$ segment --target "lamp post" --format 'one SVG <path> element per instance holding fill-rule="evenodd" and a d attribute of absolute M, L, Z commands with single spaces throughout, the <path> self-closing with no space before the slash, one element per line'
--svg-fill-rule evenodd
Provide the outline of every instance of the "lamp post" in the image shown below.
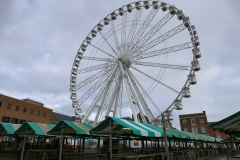
<path fill-rule="evenodd" d="M 59 156 L 59 160 L 63 159 L 62 158 L 62 154 L 63 142 L 64 134 L 63 136 L 64 126 L 65 128 L 64 123 L 62 120 L 62 126 L 60 126 L 61 128 L 61 136 L 60 145 Z"/>
<path fill-rule="evenodd" d="M 162 123 L 164 135 L 164 141 L 165 143 L 164 147 L 165 145 L 165 150 L 167 158 L 167 160 L 169 160 L 168 146 L 167 141 L 167 136 L 165 122 L 166 122 L 165 119 L 165 115 L 163 114 L 165 114 L 163 111 L 161 117 L 162 115 Z"/>
<path fill-rule="evenodd" d="M 183 108 L 182 109 L 181 99 L 177 99 L 176 101 L 175 99 L 175 103 L 171 109 L 170 108 L 170 107 L 165 110 L 165 111 L 161 113 L 161 118 L 162 124 L 164 135 L 165 149 L 167 160 L 169 160 L 169 153 L 167 139 L 166 124 L 164 124 L 168 121 L 166 120 L 173 120 L 173 118 L 171 114 L 172 110 L 174 109 L 178 110 L 182 110 Z M 164 118 L 167 117 L 167 119 Z"/>

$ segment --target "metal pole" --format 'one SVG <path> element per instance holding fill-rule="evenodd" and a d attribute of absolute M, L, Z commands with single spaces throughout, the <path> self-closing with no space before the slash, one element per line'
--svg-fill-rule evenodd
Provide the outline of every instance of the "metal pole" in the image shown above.
<path fill-rule="evenodd" d="M 109 149 L 110 155 L 109 160 L 112 160 L 112 121 L 110 118 L 110 129 L 109 142 Z"/>
<path fill-rule="evenodd" d="M 167 158 L 167 160 L 169 160 L 169 154 L 168 149 L 167 136 L 165 123 L 165 119 L 164 112 L 162 114 L 162 123 L 164 135 L 165 149 L 166 154 Z"/>
<path fill-rule="evenodd" d="M 26 137 L 26 133 L 24 136 L 24 139 L 21 150 L 21 155 L 20 160 L 23 160 L 24 153 L 25 145 Z"/>
<path fill-rule="evenodd" d="M 62 132 L 61 134 L 60 145 L 59 156 L 59 160 L 63 159 L 62 158 L 62 153 L 63 141 L 64 137 Z M 62 130 L 63 132 L 63 127 Z"/>
<path fill-rule="evenodd" d="M 97 153 L 100 154 L 100 137 L 98 137 L 98 144 Z"/>

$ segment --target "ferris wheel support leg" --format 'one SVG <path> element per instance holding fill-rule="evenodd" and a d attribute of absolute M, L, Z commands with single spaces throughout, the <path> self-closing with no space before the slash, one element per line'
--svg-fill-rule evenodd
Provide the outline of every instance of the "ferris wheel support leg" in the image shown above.
<path fill-rule="evenodd" d="M 145 113 L 148 118 L 149 119 L 153 119 L 152 114 L 151 112 L 150 114 L 151 111 L 147 109 L 149 108 L 146 102 L 142 96 L 142 95 L 139 90 L 137 86 L 130 73 L 129 72 L 131 71 L 127 71 L 129 75 L 129 77 L 133 85 L 133 87 L 134 89 L 137 94 L 139 100 Z M 144 114 L 142 118 L 145 120 Z"/>
<path fill-rule="evenodd" d="M 115 116 L 121 117 L 122 111 L 122 101 L 123 93 L 122 95 L 123 89 L 123 78 L 121 78 L 122 80 L 120 86 L 119 92 L 118 95 L 118 99 L 116 103 L 115 104 L 116 110 L 115 108 L 116 113 L 115 114 L 117 113 L 120 114 Z"/>
<path fill-rule="evenodd" d="M 126 87 L 127 92 L 131 107 L 133 113 L 134 121 L 138 122 L 137 116 L 134 106 L 132 99 L 132 97 L 130 93 L 130 91 L 128 85 L 126 81 L 126 76 L 125 78 L 126 75 L 121 62 L 119 62 L 120 67 L 122 71 L 123 79 L 124 83 Z"/>
<path fill-rule="evenodd" d="M 96 107 L 95 106 L 103 92 L 104 92 L 105 89 L 111 81 L 113 77 L 118 65 L 116 65 L 108 79 L 108 80 L 103 87 L 102 87 L 97 96 L 94 100 L 94 101 L 91 105 L 82 121 L 84 123 L 86 120 L 90 115 L 91 112 L 92 114 L 92 110 Z"/>
<path fill-rule="evenodd" d="M 121 90 L 122 77 L 120 74 L 120 79 L 121 79 L 119 83 L 119 86 L 117 90 L 118 90 L 115 101 L 114 109 L 113 116 L 114 117 L 118 116 L 117 115 L 117 107 L 119 99 L 119 93 L 121 93 L 120 89 Z"/>
<path fill-rule="evenodd" d="M 130 90 L 130 92 L 132 96 L 132 100 L 136 101 L 135 102 L 135 104 L 137 112 L 137 116 L 140 115 L 141 119 L 145 124 L 146 122 L 146 120 L 144 116 L 145 113 L 143 111 L 140 105 L 141 103 L 139 102 L 139 98 L 137 98 L 137 96 L 135 94 L 136 91 L 134 91 L 134 87 L 132 87 L 133 84 L 131 83 L 128 77 L 129 77 L 127 70 L 128 70 L 126 67 L 126 73 L 127 77 L 126 75 L 126 80 L 128 84 L 128 86 Z"/>
<path fill-rule="evenodd" d="M 110 85 L 108 83 L 107 89 L 106 89 L 102 99 L 101 100 L 100 106 L 97 113 L 95 118 L 94 123 L 97 123 L 97 121 L 101 112 L 102 108 L 103 110 L 103 105 L 107 95 L 109 88 Z"/>
<path fill-rule="evenodd" d="M 147 93 L 142 86 L 138 81 L 136 77 L 131 73 L 131 75 L 140 87 L 144 94 L 149 100 L 153 105 L 158 112 L 160 115 L 161 113 L 161 112 L 157 106 Z"/>
<path fill-rule="evenodd" d="M 116 87 L 115 85 L 115 89 L 112 97 L 109 104 L 108 109 L 106 113 L 106 116 L 109 116 L 110 111 L 112 107 L 115 97 L 116 99 L 117 92 L 119 88 L 121 80 L 119 77 Z"/>

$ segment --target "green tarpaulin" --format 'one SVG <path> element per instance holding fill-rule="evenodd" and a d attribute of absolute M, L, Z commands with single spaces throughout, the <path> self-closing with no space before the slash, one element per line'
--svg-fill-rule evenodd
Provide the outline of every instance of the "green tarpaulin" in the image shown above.
<path fill-rule="evenodd" d="M 95 127 L 96 127 L 96 124 L 91 124 L 75 122 L 66 120 L 64 120 L 60 122 L 53 128 L 47 133 L 51 134 L 60 135 L 60 134 L 69 135 L 90 135 L 89 132 L 89 131 Z"/>
<path fill-rule="evenodd" d="M 21 126 L 21 124 L 17 124 L 5 123 L 0 123 L 0 134 L 3 135 L 13 135 L 16 130 Z"/>
<path fill-rule="evenodd" d="M 48 131 L 52 129 L 52 128 L 56 126 L 52 124 L 37 123 L 33 122 L 27 122 L 23 124 L 19 129 L 15 131 L 15 134 L 19 134 L 34 135 L 46 136 Z"/>
<path fill-rule="evenodd" d="M 163 138 L 163 131 L 162 127 L 157 126 L 149 124 L 136 122 L 134 121 L 128 120 L 112 117 L 108 117 L 96 127 L 90 131 L 90 133 L 95 134 L 109 134 L 110 132 L 114 135 L 130 136 L 139 137 L 162 138 Z M 197 134 L 186 132 L 171 128 L 166 128 L 168 138 L 177 139 L 182 139 L 198 141 L 213 142 L 215 142 L 215 138 L 209 136 Z M 220 139 L 216 139 L 216 143 L 220 141 Z"/>
<path fill-rule="evenodd" d="M 112 117 L 108 117 L 96 127 L 89 132 L 92 134 L 109 134 L 110 132 L 113 134 L 118 135 L 122 135 L 140 137 L 153 137 L 151 138 L 158 137 L 163 137 L 163 132 L 161 128 L 149 124 L 141 123 L 137 122 L 123 119 Z M 171 137 L 173 136 L 169 132 L 168 136 Z M 112 125 L 109 124 L 112 123 Z"/>
<path fill-rule="evenodd" d="M 240 111 L 236 113 L 217 122 L 213 124 L 212 123 L 212 128 L 215 130 L 217 130 L 222 133 L 231 134 L 240 134 Z"/>

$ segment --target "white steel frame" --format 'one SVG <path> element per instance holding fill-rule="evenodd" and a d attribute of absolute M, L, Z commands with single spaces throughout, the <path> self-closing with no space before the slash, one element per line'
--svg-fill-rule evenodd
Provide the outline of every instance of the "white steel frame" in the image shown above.
<path fill-rule="evenodd" d="M 95 26 L 82 43 L 75 58 L 72 68 L 70 80 L 70 91 L 73 108 L 75 108 L 75 114 L 79 117 L 82 122 L 99 122 L 106 116 L 112 115 L 116 117 L 121 117 L 123 92 L 123 88 L 126 90 L 134 121 L 141 121 L 146 122 L 145 116 L 147 116 L 150 122 L 153 123 L 160 119 L 163 115 L 167 117 L 176 106 L 176 102 L 181 102 L 184 97 L 190 97 L 189 86 L 196 83 L 190 83 L 191 78 L 200 68 L 197 60 L 200 56 L 199 43 L 195 27 L 191 25 L 189 19 L 178 9 L 174 6 L 160 1 L 148 1 L 152 9 L 143 22 L 139 20 L 146 7 L 142 1 L 127 4 L 132 6 L 132 10 L 136 10 L 128 34 L 126 29 L 128 24 L 128 15 L 130 10 L 126 5 L 108 15 Z M 137 78 L 132 72 L 133 70 L 147 77 L 157 83 L 166 87 L 176 93 L 176 97 L 166 109 L 162 111 L 147 92 Z M 137 68 L 138 65 L 145 66 L 150 66 L 154 68 L 160 68 L 180 70 L 184 70 L 189 72 L 189 76 L 183 85 L 182 90 L 177 90 Z M 191 66 L 140 61 L 152 57 L 156 57 L 170 53 L 176 52 L 193 48 L 193 56 Z M 186 29 L 188 29 L 191 38 L 191 42 L 187 42 L 169 47 L 152 51 L 151 49 Z M 181 20 L 183 17 L 183 23 L 173 28 L 156 38 L 153 38 L 161 28 L 165 26 L 175 15 Z M 84 54 L 89 46 L 109 57 L 107 58 L 102 58 L 94 56 L 85 56 Z M 150 24 L 160 10 L 164 10 L 164 6 L 169 9 L 164 17 L 158 21 L 155 25 Z M 82 69 L 78 69 L 81 61 L 96 61 L 104 63 Z M 107 51 L 99 45 L 93 44 L 90 41 L 97 36 L 100 37 L 104 43 L 108 46 L 111 52 Z M 83 111 L 81 106 L 88 98 L 96 94 L 87 111 Z M 79 82 L 78 76 L 84 73 L 86 74 L 94 71 L 99 71 Z M 92 85 L 79 99 L 77 92 L 87 85 Z M 117 30 L 113 20 L 122 17 L 121 29 Z M 147 99 L 158 112 L 158 116 L 154 116 L 146 100 Z M 92 121 L 90 117 L 95 110 L 95 117 Z M 108 25 L 109 30 L 106 34 L 104 28 Z M 121 33 L 121 37 L 116 36 L 119 30 Z M 140 3 L 140 8 L 135 5 Z M 146 30 L 151 26 L 151 30 Z M 112 45 L 110 41 L 114 42 Z"/>

